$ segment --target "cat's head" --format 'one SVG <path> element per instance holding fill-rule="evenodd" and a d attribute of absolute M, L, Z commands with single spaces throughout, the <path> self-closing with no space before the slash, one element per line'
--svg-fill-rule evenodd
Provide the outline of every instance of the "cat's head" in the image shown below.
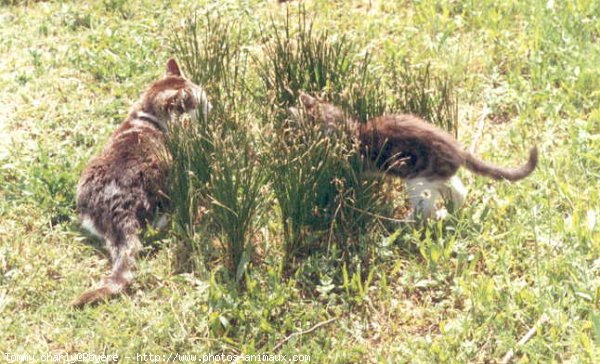
<path fill-rule="evenodd" d="M 300 92 L 299 99 L 305 115 L 314 121 L 322 124 L 327 134 L 331 133 L 342 128 L 350 119 L 342 109 L 303 92 Z M 292 107 L 288 109 L 292 117 L 298 118 L 301 112 L 296 108 Z"/>
<path fill-rule="evenodd" d="M 199 86 L 184 77 L 175 59 L 170 58 L 166 64 L 166 72 L 164 77 L 154 82 L 144 94 L 141 101 L 142 110 L 152 114 L 165 124 L 174 117 L 184 114 L 188 114 L 194 119 L 200 113 L 206 118 L 212 107 L 208 99 L 205 91 Z"/>

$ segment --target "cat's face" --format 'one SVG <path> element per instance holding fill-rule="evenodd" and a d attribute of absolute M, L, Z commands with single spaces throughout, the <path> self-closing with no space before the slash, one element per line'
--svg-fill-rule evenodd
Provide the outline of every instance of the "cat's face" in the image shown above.
<path fill-rule="evenodd" d="M 174 117 L 184 114 L 188 114 L 193 120 L 200 112 L 206 118 L 212 107 L 204 90 L 199 86 L 184 77 L 177 63 L 174 59 L 169 59 L 166 66 L 166 73 L 163 78 L 153 83 L 143 96 L 142 103 L 145 110 L 152 111 L 157 118 L 167 121 Z"/>

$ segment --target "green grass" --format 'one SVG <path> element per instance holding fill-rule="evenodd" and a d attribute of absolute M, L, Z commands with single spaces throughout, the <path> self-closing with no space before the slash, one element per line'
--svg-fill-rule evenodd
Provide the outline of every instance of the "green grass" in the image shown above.
<path fill-rule="evenodd" d="M 73 198 L 79 174 L 90 156 L 96 154 L 148 82 L 162 74 L 165 60 L 176 47 L 171 36 L 196 7 L 216 11 L 240 27 L 244 48 L 255 58 L 262 57 L 261 27 L 285 22 L 286 10 L 273 2 L 251 1 L 200 2 L 180 1 L 8 2 L 14 5 L 0 7 L 0 204 L 0 354 L 116 353 L 133 363 L 136 353 L 166 354 L 255 353 L 308 354 L 315 363 L 497 362 L 513 347 L 516 362 L 597 363 L 600 352 L 600 235 L 598 231 L 600 123 L 600 7 L 596 1 L 541 2 L 505 1 L 334 2 L 304 1 L 315 31 L 350 40 L 359 60 L 368 52 L 374 74 L 384 69 L 394 59 L 448 80 L 458 101 L 458 138 L 468 147 L 478 133 L 477 121 L 486 107 L 490 109 L 475 151 L 485 159 L 507 165 L 522 162 L 531 143 L 541 150 L 540 166 L 530 178 L 515 184 L 496 182 L 461 172 L 470 190 L 466 207 L 448 221 L 419 232 L 399 224 L 393 235 L 374 230 L 357 237 L 361 246 L 368 247 L 367 259 L 356 253 L 342 264 L 338 247 L 305 256 L 291 274 L 283 269 L 283 229 L 268 192 L 251 241 L 258 248 L 242 277 L 244 290 L 224 273 L 225 259 L 209 261 L 204 270 L 181 273 L 178 256 L 181 236 L 174 231 L 143 252 L 131 292 L 107 303 L 75 312 L 66 304 L 108 271 L 107 255 L 77 229 Z M 271 132 L 261 118 L 250 117 L 247 125 L 253 137 Z M 524 346 L 515 344 L 544 314 L 550 318 Z M 306 334 L 289 336 L 332 318 L 337 319 Z M 261 83 L 250 77 L 250 90 L 258 89 Z M 249 62 L 249 74 L 256 75 L 255 63 Z M 393 91 L 388 104 L 403 96 Z M 441 92 L 440 84 L 433 83 L 431 92 Z M 394 80 L 381 81 L 392 90 Z"/>
<path fill-rule="evenodd" d="M 288 9 L 283 25 L 277 24 L 272 17 L 268 26 L 261 27 L 262 54 L 255 56 L 257 72 L 262 82 L 262 89 L 255 101 L 255 105 L 268 105 L 272 107 L 259 109 L 267 129 L 273 131 L 267 138 L 267 162 L 270 167 L 271 185 L 278 208 L 284 244 L 284 269 L 293 271 L 295 259 L 326 249 L 331 256 L 331 245 L 337 245 L 344 258 L 348 259 L 351 250 L 359 245 L 360 236 L 375 227 L 373 213 L 379 210 L 382 200 L 378 181 L 370 181 L 363 177 L 363 165 L 357 146 L 346 131 L 325 136 L 323 127 L 305 115 L 298 99 L 301 92 L 325 96 L 332 102 L 344 107 L 349 103 L 344 96 L 351 93 L 362 101 L 362 108 L 348 108 L 350 115 L 361 115 L 382 103 L 382 99 L 370 98 L 366 104 L 367 96 L 383 95 L 367 75 L 368 59 L 364 59 L 359 64 L 351 41 L 343 37 L 336 39 L 323 30 L 314 30 L 314 22 L 309 19 L 305 7 L 295 10 Z M 291 116 L 288 109 L 293 106 L 301 112 L 296 116 Z"/>
<path fill-rule="evenodd" d="M 185 27 L 173 34 L 175 53 L 193 81 L 204 86 L 209 97 L 212 108 L 208 116 L 198 112 L 198 122 L 183 119 L 172 128 L 166 143 L 170 158 L 176 160 L 170 171 L 171 180 L 167 192 L 174 206 L 173 217 L 175 229 L 183 234 L 180 243 L 190 251 L 197 270 L 210 260 L 210 241 L 216 230 L 221 248 L 217 255 L 226 256 L 225 262 L 236 281 L 241 281 L 254 250 L 251 240 L 257 230 L 256 221 L 263 211 L 259 208 L 264 204 L 267 169 L 261 164 L 260 151 L 248 125 L 256 125 L 256 118 L 250 110 L 253 105 L 247 82 L 247 56 L 240 46 L 241 31 L 229 22 L 223 21 L 217 16 L 201 16 L 196 12 L 187 19 Z M 198 219 L 198 214 L 205 215 L 202 219 Z"/>

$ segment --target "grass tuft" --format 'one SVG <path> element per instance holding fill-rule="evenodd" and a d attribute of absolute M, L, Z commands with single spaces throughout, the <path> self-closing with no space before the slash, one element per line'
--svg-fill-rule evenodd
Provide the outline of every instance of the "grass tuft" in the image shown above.
<path fill-rule="evenodd" d="M 283 25 L 279 26 L 272 20 L 269 28 L 262 28 L 263 58 L 257 61 L 258 73 L 262 80 L 266 99 L 260 102 L 273 106 L 273 111 L 265 113 L 266 123 L 272 126 L 273 132 L 269 141 L 269 164 L 271 168 L 271 185 L 280 210 L 285 246 L 284 265 L 288 266 L 298 256 L 339 243 L 345 257 L 352 252 L 351 247 L 357 247 L 357 236 L 373 228 L 373 212 L 380 208 L 381 195 L 378 189 L 379 183 L 365 177 L 362 158 L 352 137 L 347 132 L 325 135 L 323 127 L 302 113 L 297 117 L 291 118 L 287 113 L 288 107 L 296 106 L 300 92 L 308 92 L 317 95 L 327 95 L 330 100 L 343 107 L 352 102 L 362 119 L 383 110 L 382 94 L 368 75 L 368 57 L 363 58 L 362 64 L 356 63 L 352 45 L 345 37 L 333 38 L 325 31 L 316 31 L 302 6 L 297 13 L 292 14 L 288 9 Z M 351 95 L 350 102 L 343 102 L 345 95 Z M 297 23 L 291 22 L 296 16 Z M 350 116 L 355 110 L 349 110 Z"/>
<path fill-rule="evenodd" d="M 229 269 L 238 282 L 242 278 L 253 250 L 251 241 L 255 223 L 262 201 L 262 188 L 265 183 L 265 172 L 261 167 L 255 150 L 254 139 L 245 125 L 253 120 L 248 93 L 244 92 L 244 79 L 246 75 L 246 57 L 239 46 L 238 39 L 239 32 L 230 31 L 236 27 L 217 16 L 206 16 L 201 24 L 197 13 L 186 21 L 184 29 L 174 35 L 174 50 L 190 78 L 205 88 L 213 107 L 207 118 L 202 115 L 197 115 L 198 122 L 183 120 L 175 124 L 167 144 L 168 149 L 173 160 L 171 175 L 171 189 L 169 193 L 176 208 L 175 212 L 177 224 L 185 234 L 188 243 L 196 254 L 209 251 L 206 237 L 202 238 L 197 234 L 209 235 L 216 233 L 220 244 L 225 250 Z M 200 222 L 199 215 L 205 215 Z"/>
<path fill-rule="evenodd" d="M 273 109 L 285 115 L 287 108 L 296 104 L 299 90 L 311 93 L 325 93 L 329 95 L 337 95 L 342 93 L 345 81 L 352 71 L 352 49 L 351 42 L 344 37 L 333 38 L 328 32 L 315 30 L 312 23 L 307 17 L 307 12 L 303 6 L 296 13 L 288 8 L 282 27 L 276 24 L 273 18 L 267 27 L 261 27 L 261 39 L 263 46 L 263 57 L 257 59 L 259 74 L 266 90 L 270 90 Z"/>

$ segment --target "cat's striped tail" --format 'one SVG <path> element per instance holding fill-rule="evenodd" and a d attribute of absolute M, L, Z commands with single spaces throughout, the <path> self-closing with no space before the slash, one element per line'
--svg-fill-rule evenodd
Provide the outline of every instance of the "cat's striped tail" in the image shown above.
<path fill-rule="evenodd" d="M 466 153 L 465 167 L 475 173 L 490 177 L 497 180 L 504 179 L 511 181 L 516 181 L 524 178 L 533 172 L 537 165 L 538 159 L 538 152 L 537 147 L 534 147 L 530 150 L 528 162 L 517 168 L 510 168 L 500 167 L 488 162 L 483 161 L 477 158 L 470 153 Z"/>
<path fill-rule="evenodd" d="M 135 267 L 135 257 L 141 246 L 137 236 L 126 239 L 126 243 L 116 249 L 114 257 L 113 267 L 110 276 L 105 278 L 100 287 L 86 291 L 71 303 L 71 307 L 80 308 L 86 305 L 98 303 L 122 292 L 127 288 L 133 279 L 133 275 L 132 271 Z"/>

